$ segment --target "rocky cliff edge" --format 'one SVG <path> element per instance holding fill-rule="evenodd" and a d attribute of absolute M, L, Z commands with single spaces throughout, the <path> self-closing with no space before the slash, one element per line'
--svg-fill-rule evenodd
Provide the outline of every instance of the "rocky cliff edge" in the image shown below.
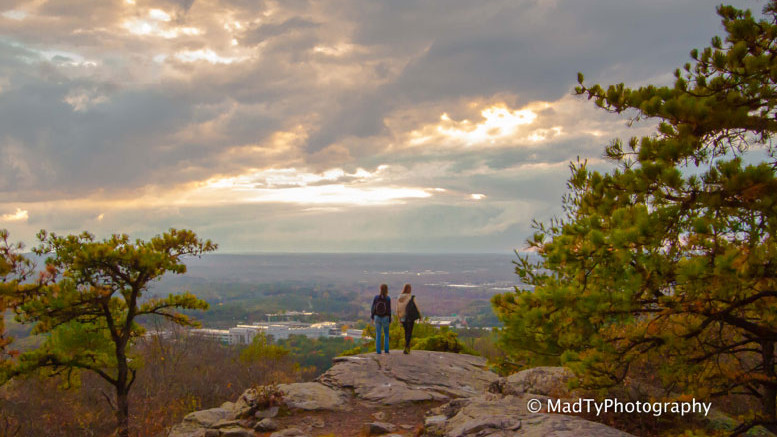
<path fill-rule="evenodd" d="M 331 435 L 341 436 L 358 435 L 474 437 L 499 436 L 629 436 L 624 432 L 574 416 L 528 412 L 527 405 L 528 400 L 570 397 L 565 384 L 570 375 L 565 369 L 552 367 L 534 368 L 503 378 L 488 370 L 484 359 L 470 355 L 425 351 L 413 351 L 408 356 L 394 350 L 389 354 L 365 354 L 334 359 L 334 366 L 313 382 L 289 384 L 246 390 L 236 402 L 226 402 L 220 407 L 191 413 L 168 433 L 168 437 L 240 437 L 269 436 L 273 437 Z"/>

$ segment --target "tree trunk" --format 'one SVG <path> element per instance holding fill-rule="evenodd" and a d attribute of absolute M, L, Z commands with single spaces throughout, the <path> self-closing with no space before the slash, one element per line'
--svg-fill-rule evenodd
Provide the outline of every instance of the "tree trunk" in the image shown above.
<path fill-rule="evenodd" d="M 763 387 L 762 414 L 765 421 L 769 422 L 766 426 L 772 433 L 777 433 L 777 388 L 775 385 L 775 341 L 764 340 L 762 344 L 762 359 L 767 380 Z"/>
<path fill-rule="evenodd" d="M 117 387 L 117 408 L 116 412 L 117 424 L 117 435 L 120 437 L 129 437 L 129 413 L 128 394 L 127 390 Z"/>
<path fill-rule="evenodd" d="M 129 369 L 125 349 L 126 345 L 118 344 L 116 347 L 117 367 L 116 392 L 117 407 L 116 411 L 117 425 L 117 437 L 129 437 L 129 424 L 128 379 Z"/>

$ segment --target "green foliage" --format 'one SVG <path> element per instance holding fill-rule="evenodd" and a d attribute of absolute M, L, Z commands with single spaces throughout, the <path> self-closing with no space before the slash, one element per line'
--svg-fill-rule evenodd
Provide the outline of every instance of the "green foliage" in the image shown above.
<path fill-rule="evenodd" d="M 439 332 L 429 336 L 418 339 L 412 346 L 413 349 L 446 352 L 471 354 L 472 355 L 477 355 L 477 353 L 464 345 L 458 338 L 457 333 L 450 330 L 446 327 L 443 327 Z"/>
<path fill-rule="evenodd" d="M 493 308 L 488 300 L 474 300 L 476 301 L 469 302 L 466 307 L 460 310 L 459 314 L 466 317 L 468 327 L 490 327 L 501 326 L 501 322 L 494 312 Z"/>
<path fill-rule="evenodd" d="M 281 360 L 289 356 L 290 352 L 289 350 L 281 346 L 272 344 L 264 333 L 260 333 L 254 337 L 251 344 L 241 351 L 240 356 L 241 361 L 248 363 L 266 360 Z"/>
<path fill-rule="evenodd" d="M 476 351 L 466 346 L 458 339 L 458 334 L 445 327 L 439 328 L 427 323 L 420 321 L 415 323 L 411 343 L 411 349 L 462 353 L 474 355 L 479 355 Z M 340 355 L 344 356 L 360 354 L 374 351 L 375 345 L 374 337 L 375 335 L 375 325 L 368 325 L 364 330 L 363 336 L 374 338 L 363 342 L 361 346 L 345 351 Z M 395 317 L 389 327 L 389 345 L 391 349 L 404 349 L 404 329 Z"/>
<path fill-rule="evenodd" d="M 265 314 L 276 313 L 286 310 L 296 310 L 313 311 L 317 313 L 309 318 L 311 322 L 341 319 L 355 319 L 363 309 L 357 304 L 359 300 L 354 292 L 341 291 L 331 285 L 320 287 L 314 283 L 308 283 L 300 281 L 283 281 L 272 283 L 250 284 L 242 282 L 191 283 L 191 291 L 201 298 L 209 302 L 211 306 L 207 312 L 198 316 L 204 325 L 213 326 L 221 325 L 234 326 L 235 322 L 259 320 L 264 318 Z M 171 281 L 163 286 L 170 287 Z"/>
<path fill-rule="evenodd" d="M 636 114 L 632 120 L 657 119 L 657 134 L 624 143 L 616 139 L 605 150 L 606 157 L 618 167 L 608 173 L 592 172 L 583 161 L 572 164 L 563 218 L 536 225 L 535 235 L 528 243 L 542 258 L 536 263 L 520 256 L 515 267 L 526 289 L 493 297 L 492 303 L 505 326 L 501 340 L 514 361 L 528 365 L 565 363 L 579 372 L 582 385 L 597 387 L 616 384 L 637 370 L 649 371 L 677 390 L 700 397 L 742 392 L 759 398 L 764 410 L 756 418 L 776 430 L 775 399 L 777 395 L 774 344 L 777 339 L 777 224 L 777 163 L 769 140 L 777 129 L 775 117 L 777 102 L 777 1 L 771 0 L 765 9 L 765 19 L 756 20 L 751 13 L 726 6 L 717 8 L 727 32 L 725 40 L 714 38 L 711 47 L 690 53 L 694 62 L 677 71 L 674 86 L 664 87 L 586 86 L 581 74 L 576 91 L 609 112 Z"/>
<path fill-rule="evenodd" d="M 158 297 L 145 298 L 149 285 L 167 273 L 182 274 L 187 270 L 182 258 L 215 250 L 217 246 L 209 241 L 201 241 L 192 231 L 173 229 L 148 241 L 131 241 L 127 235 L 116 235 L 99 242 L 89 232 L 62 237 L 42 231 L 38 236 L 40 244 L 34 251 L 39 255 L 47 255 L 45 272 L 36 288 L 25 293 L 17 309 L 19 322 L 34 324 L 33 334 L 49 334 L 48 338 L 40 348 L 23 354 L 11 375 L 29 372 L 45 367 L 55 371 L 85 370 L 96 373 L 115 388 L 118 432 L 122 437 L 128 433 L 128 392 L 135 379 L 138 362 L 129 355 L 129 345 L 145 331 L 137 322 L 138 317 L 159 316 L 177 325 L 192 326 L 197 324 L 176 309 L 207 309 L 207 303 L 188 293 Z"/>
<path fill-rule="evenodd" d="M 278 340 L 277 345 L 290 351 L 290 357 L 301 366 L 305 368 L 312 367 L 316 374 L 321 374 L 332 366 L 332 359 L 337 356 L 354 347 L 354 341 L 350 339 L 334 337 L 332 338 L 311 338 L 300 335 L 292 335 L 288 339 Z"/>

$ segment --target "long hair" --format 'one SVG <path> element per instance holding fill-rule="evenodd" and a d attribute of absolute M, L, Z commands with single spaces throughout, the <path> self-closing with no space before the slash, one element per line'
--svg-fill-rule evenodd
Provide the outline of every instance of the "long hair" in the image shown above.
<path fill-rule="evenodd" d="M 380 289 L 380 295 L 384 297 L 386 297 L 388 294 L 388 288 L 387 284 L 383 283 L 385 284 L 381 284 Z"/>
<path fill-rule="evenodd" d="M 411 293 L 411 285 L 409 284 L 405 284 L 403 290 L 402 289 L 402 294 L 407 294 Z"/>

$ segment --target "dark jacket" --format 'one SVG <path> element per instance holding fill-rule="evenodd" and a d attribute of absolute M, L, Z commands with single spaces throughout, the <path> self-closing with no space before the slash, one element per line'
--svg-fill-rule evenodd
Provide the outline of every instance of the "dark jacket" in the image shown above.
<path fill-rule="evenodd" d="M 371 315 L 371 319 L 373 319 L 373 321 L 376 314 L 376 305 L 381 296 L 379 294 L 375 296 L 375 297 L 372 304 Z M 391 321 L 391 300 L 389 296 L 386 296 L 385 299 L 386 299 L 388 314 L 385 314 L 389 317 L 389 321 Z"/>

